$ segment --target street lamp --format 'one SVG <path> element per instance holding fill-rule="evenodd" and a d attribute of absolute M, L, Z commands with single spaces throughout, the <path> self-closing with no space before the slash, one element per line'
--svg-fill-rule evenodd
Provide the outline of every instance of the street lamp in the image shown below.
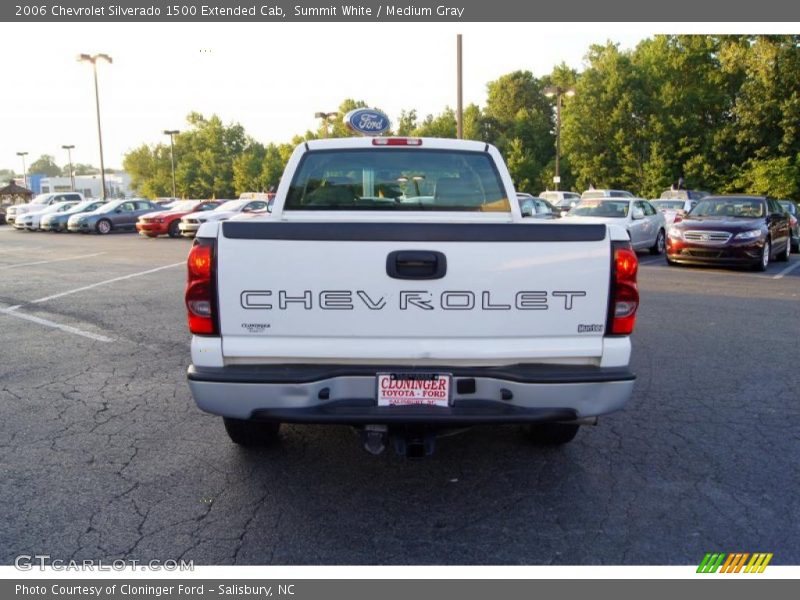
<path fill-rule="evenodd" d="M 24 185 L 25 188 L 28 188 L 27 177 L 26 167 L 25 160 L 25 156 L 29 153 L 26 151 L 24 152 L 17 152 L 16 154 L 22 158 L 23 167 Z"/>
<path fill-rule="evenodd" d="M 174 156 L 174 136 L 178 134 L 180 130 L 164 130 L 163 134 L 170 136 L 171 159 L 172 177 L 172 183 L 173 199 L 177 198 L 176 193 L 175 167 Z"/>
<path fill-rule="evenodd" d="M 315 112 L 315 118 L 322 119 L 324 127 L 324 137 L 328 138 L 328 129 L 329 119 L 337 117 L 339 113 L 337 112 Z"/>
<path fill-rule="evenodd" d="M 77 60 L 80 62 L 88 62 L 92 64 L 94 79 L 96 106 L 97 123 L 99 144 L 100 156 L 101 179 L 102 185 L 102 199 L 106 201 L 106 185 L 103 152 L 101 126 L 100 118 L 99 97 L 97 73 L 96 65 L 98 60 L 104 60 L 110 64 L 113 62 L 111 56 L 101 53 L 96 55 L 84 54 L 78 55 Z"/>
<path fill-rule="evenodd" d="M 561 121 L 561 114 L 562 96 L 573 97 L 577 91 L 572 87 L 563 88 L 559 86 L 546 86 L 543 93 L 549 98 L 556 97 L 556 151 L 555 174 L 553 179 L 555 186 L 555 190 L 558 190 L 560 181 L 560 143 Z"/>
<path fill-rule="evenodd" d="M 62 149 L 66 149 L 68 153 L 69 171 L 71 183 L 71 191 L 75 192 L 75 184 L 71 154 L 71 149 L 74 149 L 76 147 L 73 145 L 62 145 Z"/>

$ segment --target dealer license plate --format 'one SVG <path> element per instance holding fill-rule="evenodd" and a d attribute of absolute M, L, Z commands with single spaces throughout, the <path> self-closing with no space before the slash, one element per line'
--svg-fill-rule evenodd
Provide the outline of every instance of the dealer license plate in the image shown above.
<path fill-rule="evenodd" d="M 377 377 L 377 394 L 378 406 L 397 406 L 420 405 L 447 407 L 450 401 L 451 379 L 450 374 L 427 374 L 379 373 Z"/>

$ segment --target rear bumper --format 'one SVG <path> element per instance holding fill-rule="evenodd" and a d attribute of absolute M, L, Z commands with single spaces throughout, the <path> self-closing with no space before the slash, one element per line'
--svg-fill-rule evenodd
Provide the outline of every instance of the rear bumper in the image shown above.
<path fill-rule="evenodd" d="M 418 368 L 366 365 L 286 365 L 214 367 L 190 367 L 188 373 L 189 386 L 199 408 L 213 414 L 242 419 L 259 419 L 301 423 L 375 424 L 421 423 L 443 425 L 460 425 L 490 423 L 526 423 L 550 421 L 567 421 L 606 414 L 622 409 L 631 395 L 636 376 L 626 368 L 531 364 L 503 367 L 452 367 L 442 366 Z M 445 408 L 424 406 L 378 407 L 376 403 L 376 376 L 378 372 L 450 373 L 453 377 L 451 405 Z"/>

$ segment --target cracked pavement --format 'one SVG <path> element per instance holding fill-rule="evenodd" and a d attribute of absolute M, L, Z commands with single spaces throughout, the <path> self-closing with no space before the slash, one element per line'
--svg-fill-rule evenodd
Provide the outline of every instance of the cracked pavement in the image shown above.
<path fill-rule="evenodd" d="M 283 426 L 281 444 L 269 450 L 245 451 L 230 443 L 218 418 L 198 411 L 184 382 L 190 354 L 182 298 L 185 274 L 179 266 L 33 305 L 26 302 L 93 283 L 181 261 L 190 247 L 188 240 L 148 240 L 124 233 L 105 237 L 18 232 L 0 226 L 0 309 L 22 304 L 18 311 L 114 339 L 108 344 L 0 313 L 0 564 L 10 564 L 18 554 L 44 553 L 60 559 L 192 559 L 198 564 L 698 564 L 707 551 L 774 552 L 773 564 L 800 563 L 800 404 L 800 268 L 777 280 L 771 278 L 787 265 L 773 264 L 768 274 L 696 268 L 670 268 L 641 254 L 641 301 L 632 365 L 639 378 L 628 409 L 583 429 L 574 442 L 558 450 L 529 446 L 515 426 L 480 427 L 440 440 L 435 457 L 416 463 L 388 454 L 375 458 L 362 450 L 347 427 Z M 97 252 L 101 256 L 13 268 L 2 267 Z"/>

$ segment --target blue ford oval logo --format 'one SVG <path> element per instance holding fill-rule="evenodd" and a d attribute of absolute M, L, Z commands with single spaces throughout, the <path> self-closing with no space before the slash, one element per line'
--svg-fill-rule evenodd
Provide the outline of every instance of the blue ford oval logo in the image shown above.
<path fill-rule="evenodd" d="M 381 112 L 374 109 L 360 108 L 349 112 L 345 115 L 344 121 L 348 128 L 355 132 L 363 135 L 376 136 L 380 135 L 389 130 L 390 126 L 389 118 Z"/>

